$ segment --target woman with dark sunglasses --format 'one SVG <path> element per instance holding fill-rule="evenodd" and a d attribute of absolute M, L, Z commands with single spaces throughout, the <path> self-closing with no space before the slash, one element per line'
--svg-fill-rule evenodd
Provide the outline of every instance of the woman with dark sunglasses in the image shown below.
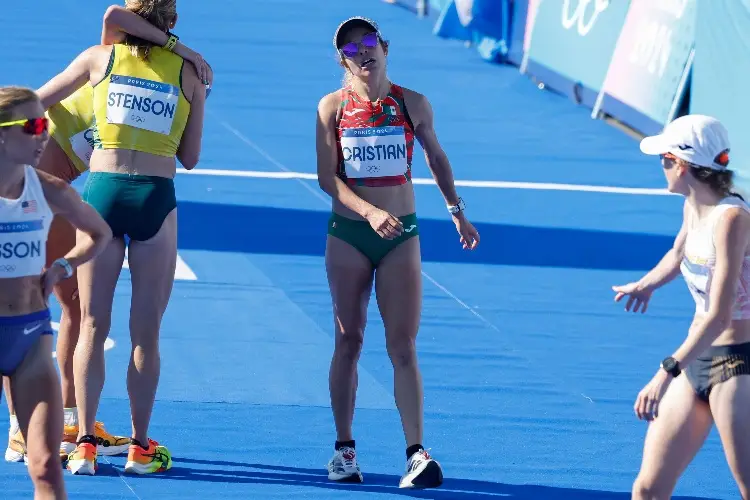
<path fill-rule="evenodd" d="M 112 235 L 106 223 L 91 206 L 83 202 L 77 192 L 65 182 L 46 173 L 35 170 L 48 140 L 47 122 L 41 102 L 33 90 L 17 87 L 0 87 L 0 375 L 9 378 L 19 426 L 26 443 L 29 473 L 34 483 L 36 498 L 67 499 L 58 456 L 60 440 L 63 430 L 62 405 L 59 381 L 52 357 L 52 335 L 48 298 L 53 289 L 59 282 L 72 276 L 74 269 L 93 258 L 105 248 Z M 77 245 L 45 270 L 46 241 L 51 222 L 56 215 L 64 217 L 82 233 Z"/>
<path fill-rule="evenodd" d="M 94 141 L 93 87 L 87 82 L 69 97 L 49 107 L 46 115 L 49 119 L 49 141 L 39 162 L 37 169 L 48 173 L 71 183 L 88 169 Z M 64 432 L 60 448 L 61 459 L 65 460 L 74 449 L 79 430 L 75 394 L 73 366 L 74 352 L 79 335 L 81 314 L 78 293 L 77 278 L 75 272 L 71 279 L 63 280 L 53 289 L 62 311 L 56 346 L 56 357 L 60 372 L 64 414 Z M 110 45 L 122 41 L 127 34 L 164 46 L 169 38 L 167 34 L 140 16 L 120 6 L 112 5 L 104 14 L 101 38 L 102 45 Z M 47 242 L 47 266 L 75 246 L 75 229 L 64 218 L 56 217 L 51 225 Z M 96 421 L 95 428 L 98 453 L 106 456 L 117 455 L 128 450 L 130 438 L 110 434 L 102 422 Z M 23 460 L 25 455 L 25 445 L 17 423 L 12 398 L 8 397 L 8 406 L 10 414 L 9 442 L 5 454 L 6 461 L 14 462 Z M 196 52 L 178 41 L 173 50 L 177 54 L 193 64 L 200 78 L 208 80 L 209 84 L 214 80 L 209 64 Z M 44 106 L 48 97 L 42 90 L 39 95 Z M 8 379 L 4 378 L 4 387 L 8 396 Z"/>
<path fill-rule="evenodd" d="M 649 421 L 640 471 L 633 485 L 633 498 L 637 500 L 670 499 L 679 478 L 702 446 L 715 422 L 731 469 L 743 499 L 750 498 L 750 436 L 746 418 L 750 411 L 750 261 L 750 209 L 743 199 L 732 192 L 733 172 L 728 169 L 730 145 L 727 130 L 717 119 L 702 115 L 686 115 L 670 123 L 660 135 L 643 139 L 640 150 L 648 155 L 660 155 L 669 192 L 685 196 L 682 225 L 673 246 L 656 267 L 637 282 L 613 287 L 616 302 L 627 298 L 626 311 L 645 312 L 653 292 L 682 274 L 696 305 L 692 324 L 686 338 L 676 350 L 662 361 L 660 369 L 638 395 L 634 407 L 637 418 Z"/>
<path fill-rule="evenodd" d="M 93 87 L 94 147 L 83 197 L 106 219 L 115 236 L 99 257 L 79 270 L 78 276 L 82 316 L 81 330 L 74 357 L 75 388 L 79 419 L 78 445 L 68 458 L 68 469 L 75 474 L 95 475 L 97 467 L 97 442 L 95 434 L 95 419 L 105 377 L 104 343 L 109 333 L 114 295 L 127 248 L 132 289 L 131 310 L 129 321 L 132 348 L 127 380 L 131 410 L 132 432 L 125 473 L 148 474 L 166 471 L 172 466 L 171 455 L 166 447 L 149 438 L 148 433 L 160 371 L 159 339 L 160 325 L 172 291 L 177 254 L 177 204 L 174 182 L 178 160 L 188 170 L 196 167 L 200 156 L 206 88 L 194 68 L 173 52 L 177 39 L 170 31 L 177 23 L 176 0 L 126 0 L 126 8 L 142 17 L 168 35 L 164 47 L 130 36 L 112 46 L 99 45 L 85 50 L 62 72 L 41 89 L 51 103 L 64 99 L 88 81 Z"/>
<path fill-rule="evenodd" d="M 335 320 L 335 342 L 329 377 L 331 400 L 337 436 L 334 454 L 328 465 L 329 480 L 362 482 L 363 478 L 358 464 L 352 428 L 357 382 L 357 365 L 363 342 L 368 304 L 373 284 L 385 330 L 387 350 L 394 369 L 394 391 L 406 442 L 406 470 L 398 485 L 403 488 L 438 487 L 442 482 L 442 468 L 423 447 L 423 391 L 416 351 L 416 339 L 420 323 L 422 292 L 419 228 L 411 179 L 412 155 L 415 139 L 419 140 L 430 168 L 458 231 L 463 248 L 473 250 L 479 242 L 479 234 L 465 216 L 463 200 L 456 193 L 450 164 L 436 137 L 430 103 L 423 95 L 392 83 L 385 72 L 389 46 L 372 20 L 356 16 L 341 23 L 334 36 L 334 45 L 345 73 L 344 87 L 323 97 L 318 105 L 317 128 L 317 160 L 319 185 L 333 200 L 333 210 L 329 221 L 325 258 Z"/>

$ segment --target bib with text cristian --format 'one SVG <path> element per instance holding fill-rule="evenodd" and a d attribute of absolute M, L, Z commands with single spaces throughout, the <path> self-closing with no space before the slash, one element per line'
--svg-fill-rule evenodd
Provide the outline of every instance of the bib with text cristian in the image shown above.
<path fill-rule="evenodd" d="M 386 126 L 382 127 L 344 129 L 340 139 L 346 175 L 350 178 L 387 177 L 404 175 L 408 168 L 405 132 L 403 126 Z"/>
<path fill-rule="evenodd" d="M 170 133 L 179 99 L 179 89 L 173 85 L 144 79 L 112 74 L 108 88 L 107 117 L 108 123 L 126 125 L 166 135 Z"/>

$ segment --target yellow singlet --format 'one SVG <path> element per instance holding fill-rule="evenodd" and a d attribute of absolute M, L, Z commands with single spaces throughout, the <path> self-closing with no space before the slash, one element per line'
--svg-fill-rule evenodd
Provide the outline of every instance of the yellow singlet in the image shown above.
<path fill-rule="evenodd" d="M 90 160 L 94 145 L 94 133 L 92 127 L 94 121 L 93 102 L 93 87 L 87 82 L 86 84 L 66 99 L 52 106 L 47 110 L 46 115 L 49 120 L 49 134 L 62 148 L 78 170 L 82 173 L 88 170 Z"/>
<path fill-rule="evenodd" d="M 190 104 L 181 89 L 181 76 L 184 60 L 175 54 L 160 47 L 152 47 L 146 60 L 133 55 L 128 47 L 117 43 L 113 48 L 113 54 L 106 76 L 94 87 L 93 106 L 95 118 L 95 147 L 99 149 L 123 149 L 139 151 L 161 156 L 175 157 L 190 111 Z"/>

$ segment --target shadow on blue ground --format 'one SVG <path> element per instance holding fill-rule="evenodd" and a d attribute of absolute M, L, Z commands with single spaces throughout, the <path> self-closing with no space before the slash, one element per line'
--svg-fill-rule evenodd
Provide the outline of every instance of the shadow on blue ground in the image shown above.
<path fill-rule="evenodd" d="M 524 266 L 619 270 L 647 270 L 652 268 L 672 245 L 674 238 L 662 235 L 588 230 L 568 228 L 552 228 L 486 223 L 476 223 L 482 242 L 474 252 L 465 251 L 460 247 L 455 227 L 450 219 L 431 219 L 421 218 L 419 227 L 423 260 L 429 262 L 467 263 Z M 320 256 L 324 255 L 329 212 L 250 206 L 213 204 L 182 201 L 179 205 L 179 248 L 183 250 L 205 250 L 209 251 Z"/>
<path fill-rule="evenodd" d="M 613 492 L 529 485 L 515 485 L 475 480 L 446 478 L 442 486 L 436 489 L 420 490 L 398 489 L 399 476 L 394 475 L 365 473 L 365 482 L 361 484 L 334 483 L 329 481 L 324 470 L 293 467 L 224 461 L 204 460 L 180 457 L 174 458 L 175 464 L 195 464 L 199 468 L 193 469 L 176 465 L 166 473 L 158 475 L 159 480 L 167 479 L 240 484 L 284 484 L 334 490 L 387 494 L 418 498 L 443 500 L 495 499 L 500 497 L 512 500 L 627 500 L 632 497 L 629 492 Z M 674 496 L 674 500 L 714 500 L 706 497 Z M 223 467 L 223 469 L 206 469 L 205 466 Z"/>

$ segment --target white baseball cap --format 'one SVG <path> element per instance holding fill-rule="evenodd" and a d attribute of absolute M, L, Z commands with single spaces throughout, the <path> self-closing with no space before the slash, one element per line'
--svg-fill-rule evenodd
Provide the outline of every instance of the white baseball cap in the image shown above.
<path fill-rule="evenodd" d="M 644 138 L 640 144 L 640 150 L 647 155 L 659 155 L 669 153 L 685 161 L 701 167 L 706 167 L 716 170 L 726 170 L 729 162 L 727 154 L 730 148 L 728 133 L 727 129 L 715 118 L 706 115 L 692 114 L 677 118 L 665 127 L 661 134 Z"/>

